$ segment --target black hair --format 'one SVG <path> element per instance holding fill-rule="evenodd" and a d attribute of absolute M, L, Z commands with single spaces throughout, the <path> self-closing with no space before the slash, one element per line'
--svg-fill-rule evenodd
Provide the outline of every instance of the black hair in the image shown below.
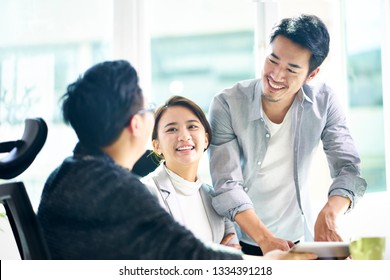
<path fill-rule="evenodd" d="M 63 101 L 62 108 L 64 121 L 72 126 L 76 133 L 80 142 L 87 147 L 93 147 L 97 148 L 104 147 L 114 142 L 119 136 L 125 126 L 128 125 L 131 118 L 137 111 L 143 108 L 144 100 L 141 89 L 138 84 L 138 77 L 136 71 L 128 61 L 121 60 L 103 62 L 95 65 L 86 71 L 84 75 L 80 77 L 73 83 L 67 87 L 67 91 L 62 97 Z"/>
<path fill-rule="evenodd" d="M 311 52 L 311 56 L 309 64 L 309 70 L 308 75 L 319 66 L 320 66 L 328 54 L 329 50 L 330 37 L 326 26 L 316 15 L 306 15 L 304 14 L 297 17 L 286 18 L 281 20 L 272 30 L 270 38 L 270 43 L 272 43 L 275 38 L 280 35 L 285 37 L 297 44 L 307 49 Z"/>

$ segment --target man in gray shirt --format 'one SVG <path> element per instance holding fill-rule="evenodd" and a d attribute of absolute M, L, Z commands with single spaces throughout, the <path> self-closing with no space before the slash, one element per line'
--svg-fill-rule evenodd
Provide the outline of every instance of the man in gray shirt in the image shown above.
<path fill-rule="evenodd" d="M 326 85 L 311 86 L 306 84 L 316 76 L 329 51 L 329 35 L 326 27 L 318 17 L 310 15 L 302 15 L 298 17 L 283 19 L 272 31 L 269 51 L 264 63 L 261 79 L 242 81 L 223 91 L 214 98 L 210 106 L 210 121 L 213 132 L 213 139 L 209 150 L 211 175 L 216 194 L 213 200 L 213 205 L 218 213 L 227 217 L 239 225 L 242 233 L 240 238 L 244 253 L 260 255 L 274 249 L 289 250 L 298 240 L 313 241 L 343 241 L 337 230 L 337 217 L 349 211 L 363 195 L 366 189 L 366 181 L 360 177 L 360 159 L 347 126 L 345 116 L 333 91 Z M 312 157 L 321 140 L 324 147 L 333 181 L 329 189 L 327 202 L 320 212 L 315 222 L 311 213 L 307 180 Z"/>

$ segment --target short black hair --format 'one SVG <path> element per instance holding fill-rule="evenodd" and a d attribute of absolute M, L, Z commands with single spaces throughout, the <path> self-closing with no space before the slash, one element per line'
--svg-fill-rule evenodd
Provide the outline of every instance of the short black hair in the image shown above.
<path fill-rule="evenodd" d="M 129 62 L 122 60 L 106 61 L 95 65 L 86 71 L 84 75 L 80 77 L 73 83 L 67 87 L 67 91 L 62 97 L 63 101 L 62 108 L 64 121 L 72 126 L 76 133 L 80 142 L 87 147 L 101 148 L 113 143 L 119 136 L 126 125 L 128 125 L 131 118 L 137 111 L 143 108 L 144 98 L 141 90 L 138 84 L 138 76 L 136 71 Z"/>
<path fill-rule="evenodd" d="M 285 37 L 297 44 L 307 49 L 311 52 L 311 56 L 309 64 L 309 70 L 308 75 L 319 66 L 320 66 L 327 56 L 329 51 L 330 37 L 327 28 L 320 18 L 314 15 L 307 15 L 303 14 L 296 17 L 282 19 L 272 30 L 270 37 L 270 43 L 272 43 L 276 37 L 280 35 Z"/>

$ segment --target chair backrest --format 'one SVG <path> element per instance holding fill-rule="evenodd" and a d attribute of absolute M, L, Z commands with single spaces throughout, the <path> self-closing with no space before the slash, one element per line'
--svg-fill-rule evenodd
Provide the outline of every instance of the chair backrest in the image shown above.
<path fill-rule="evenodd" d="M 160 163 L 153 153 L 153 151 L 148 149 L 134 165 L 132 171 L 134 173 L 141 177 L 143 177 L 154 171 L 160 164 Z"/>
<path fill-rule="evenodd" d="M 4 157 L 0 159 L 0 179 L 10 179 L 16 177 L 28 168 L 34 160 L 46 141 L 48 130 L 47 126 L 44 120 L 40 118 L 25 119 L 25 126 L 22 138 L 19 140 L 0 143 L 0 153 L 9 153 Z"/>
<path fill-rule="evenodd" d="M 22 259 L 49 259 L 50 257 L 39 222 L 33 209 L 24 185 L 22 182 L 12 182 L 0 185 L 0 201 L 4 206 L 18 249 Z M 48 129 L 44 120 L 40 118 L 25 119 L 25 126 L 22 138 L 18 140 L 5 142 L 0 143 L 0 153 L 9 153 L 0 160 L 0 179 L 12 179 L 24 172 L 32 163 L 42 148 L 47 138 Z"/>
<path fill-rule="evenodd" d="M 10 225 L 12 229 L 17 246 L 22 259 L 27 260 L 37 260 L 50 259 L 50 255 L 40 226 L 24 186 L 23 182 L 13 182 L 0 185 L 0 201 L 4 206 Z"/>

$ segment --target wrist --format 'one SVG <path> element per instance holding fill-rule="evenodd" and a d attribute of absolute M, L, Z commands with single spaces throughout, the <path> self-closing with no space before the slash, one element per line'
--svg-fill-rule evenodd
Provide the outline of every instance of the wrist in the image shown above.
<path fill-rule="evenodd" d="M 264 226 L 256 236 L 254 240 L 257 244 L 265 244 L 269 242 L 272 238 L 274 238 L 273 234 Z"/>
<path fill-rule="evenodd" d="M 346 213 L 351 206 L 351 201 L 349 197 L 347 196 L 342 196 L 336 195 L 328 198 L 328 201 L 325 206 L 323 210 L 325 210 L 328 215 L 333 216 L 337 216 L 340 214 L 342 214 Z"/>

